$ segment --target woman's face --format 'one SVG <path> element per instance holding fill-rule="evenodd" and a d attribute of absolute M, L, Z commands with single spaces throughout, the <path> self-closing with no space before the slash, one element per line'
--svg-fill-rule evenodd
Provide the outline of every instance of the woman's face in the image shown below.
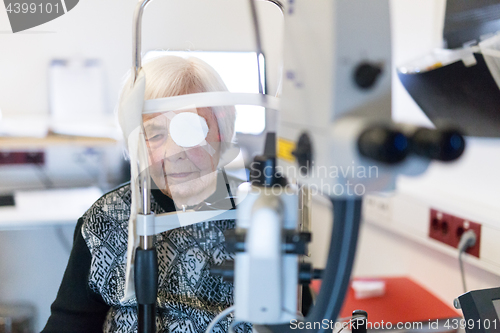
<path fill-rule="evenodd" d="M 154 182 L 164 193 L 172 198 L 178 207 L 194 205 L 204 200 L 215 191 L 216 183 L 216 171 L 220 155 L 220 138 L 218 126 L 215 116 L 210 108 L 199 108 L 195 109 L 143 115 L 143 120 L 151 166 L 150 173 Z M 187 119 L 191 125 L 195 122 L 194 126 L 188 126 L 183 127 L 181 117 L 174 121 L 174 117 L 182 113 L 190 113 L 197 115 Z M 193 137 L 206 135 L 205 141 L 189 147 L 182 147 L 182 142 L 193 142 Z"/>

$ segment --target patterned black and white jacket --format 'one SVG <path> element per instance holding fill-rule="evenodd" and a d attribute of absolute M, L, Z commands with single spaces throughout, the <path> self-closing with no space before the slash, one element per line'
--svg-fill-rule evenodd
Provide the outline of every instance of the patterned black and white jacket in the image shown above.
<path fill-rule="evenodd" d="M 124 293 L 128 229 L 131 198 L 130 184 L 126 184 L 104 195 L 79 219 L 75 232 L 73 248 L 61 286 L 56 299 L 51 308 L 51 315 L 42 333 L 63 332 L 137 332 L 137 306 L 135 298 L 125 303 L 120 302 Z M 156 236 L 156 245 L 159 267 L 159 286 L 157 302 L 157 332 L 172 333 L 203 333 L 216 315 L 233 304 L 233 285 L 209 273 L 210 267 L 233 258 L 224 245 L 224 231 L 235 227 L 235 220 L 222 220 L 213 222 L 203 222 L 165 232 Z M 151 206 L 152 212 L 159 213 L 176 211 L 173 201 L 158 190 L 152 190 Z M 223 320 L 214 328 L 214 332 L 227 332 L 232 316 Z M 238 331 L 251 331 L 250 325 L 244 325 Z"/>

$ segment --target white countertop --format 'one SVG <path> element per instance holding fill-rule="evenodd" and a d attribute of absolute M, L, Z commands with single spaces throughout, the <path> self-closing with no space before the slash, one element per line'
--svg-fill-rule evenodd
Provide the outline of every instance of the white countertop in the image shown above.
<path fill-rule="evenodd" d="M 67 224 L 75 224 L 85 211 L 102 195 L 102 191 L 96 187 L 90 187 L 86 188 L 54 189 L 47 190 L 19 191 L 14 193 L 15 206 L 8 206 L 0 207 L 0 230 L 13 230 Z"/>

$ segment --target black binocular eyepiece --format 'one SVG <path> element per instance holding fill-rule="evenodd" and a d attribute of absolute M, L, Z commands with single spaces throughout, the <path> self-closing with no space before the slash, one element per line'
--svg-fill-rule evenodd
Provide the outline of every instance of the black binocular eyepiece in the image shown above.
<path fill-rule="evenodd" d="M 418 128 L 413 134 L 411 138 L 411 148 L 414 153 L 420 156 L 435 160 L 443 161 L 447 162 L 456 160 L 461 156 L 465 149 L 465 140 L 461 132 L 455 129 L 440 129 Z"/>
<path fill-rule="evenodd" d="M 363 156 L 387 164 L 396 164 L 401 162 L 411 153 L 428 159 L 448 162 L 458 159 L 464 151 L 465 147 L 465 139 L 461 132 L 455 129 L 432 129 L 420 127 L 412 131 L 403 131 L 384 125 L 377 125 L 364 130 L 359 137 L 357 142 L 359 153 Z"/>
<path fill-rule="evenodd" d="M 396 164 L 403 161 L 409 153 L 409 139 L 401 131 L 385 126 L 384 125 L 371 127 L 362 132 L 358 139 L 358 150 L 362 156 L 381 162 L 388 164 Z"/>

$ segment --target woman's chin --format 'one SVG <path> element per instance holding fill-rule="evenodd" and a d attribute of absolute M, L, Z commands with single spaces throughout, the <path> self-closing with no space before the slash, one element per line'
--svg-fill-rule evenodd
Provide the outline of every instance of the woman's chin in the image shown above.
<path fill-rule="evenodd" d="M 169 183 L 169 187 L 172 198 L 176 204 L 176 205 L 180 206 L 184 205 L 189 206 L 195 205 L 201 202 L 207 198 L 215 191 L 216 187 L 216 178 L 212 177 L 202 176 L 204 177 L 199 177 L 192 180 L 177 184 L 173 184 Z"/>

